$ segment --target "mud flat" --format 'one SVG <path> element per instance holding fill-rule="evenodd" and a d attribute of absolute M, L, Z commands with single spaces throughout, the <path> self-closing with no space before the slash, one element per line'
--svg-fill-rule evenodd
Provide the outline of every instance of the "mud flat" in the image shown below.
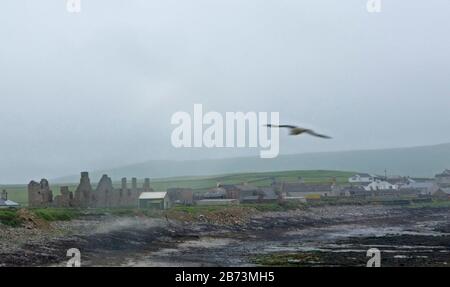
<path fill-rule="evenodd" d="M 381 252 L 381 266 L 447 266 L 450 261 L 450 208 L 411 208 L 388 206 L 366 205 L 362 206 L 329 206 L 279 212 L 254 212 L 241 219 L 236 218 L 233 224 L 221 224 L 201 219 L 192 221 L 169 220 L 157 218 L 119 217 L 106 216 L 101 218 L 89 218 L 67 222 L 54 222 L 49 230 L 25 230 L 21 228 L 0 227 L 0 266 L 65 266 L 66 252 L 68 248 L 77 248 L 82 252 L 82 266 L 268 266 L 365 266 L 368 259 L 365 254 L 369 248 L 378 248 Z"/>

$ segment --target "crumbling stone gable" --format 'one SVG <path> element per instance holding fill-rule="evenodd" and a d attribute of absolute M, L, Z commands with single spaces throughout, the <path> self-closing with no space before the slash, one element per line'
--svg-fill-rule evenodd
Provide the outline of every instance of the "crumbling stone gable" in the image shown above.
<path fill-rule="evenodd" d="M 106 175 L 102 176 L 95 190 L 92 187 L 88 172 L 81 172 L 80 183 L 73 194 L 66 185 L 60 188 L 60 194 L 53 199 L 53 194 L 46 179 L 42 179 L 40 183 L 33 181 L 28 184 L 29 204 L 30 207 L 80 207 L 84 208 L 91 207 L 107 208 L 122 207 L 137 207 L 139 196 L 142 192 L 154 191 L 151 187 L 149 178 L 144 179 L 142 188 L 138 187 L 137 182 L 137 178 L 132 178 L 132 184 L 131 188 L 127 188 L 127 179 L 122 177 L 121 188 L 114 188 L 111 178 Z"/>
<path fill-rule="evenodd" d="M 75 205 L 81 207 L 89 207 L 91 201 L 92 187 L 90 181 L 88 172 L 81 172 L 81 175 L 80 182 L 75 192 Z"/>
<path fill-rule="evenodd" d="M 103 175 L 99 182 L 97 187 L 94 193 L 93 201 L 91 202 L 92 206 L 99 207 L 112 207 L 117 206 L 118 196 L 113 187 L 111 178 L 106 175 Z"/>
<path fill-rule="evenodd" d="M 28 186 L 28 196 L 29 206 L 32 207 L 50 207 L 53 201 L 53 194 L 51 189 L 50 189 L 48 181 L 45 179 L 43 179 L 38 183 L 34 181 L 31 181 Z"/>

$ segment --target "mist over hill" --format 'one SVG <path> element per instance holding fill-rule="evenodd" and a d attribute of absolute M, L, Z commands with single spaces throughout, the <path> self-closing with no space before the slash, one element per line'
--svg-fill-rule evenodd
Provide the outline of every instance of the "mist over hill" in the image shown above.
<path fill-rule="evenodd" d="M 387 170 L 388 175 L 406 175 L 420 177 L 431 177 L 446 168 L 450 168 L 450 143 L 440 145 L 372 150 L 363 150 L 282 155 L 274 159 L 262 159 L 258 157 L 242 157 L 223 159 L 191 160 L 184 161 L 164 160 L 153 160 L 107 170 L 91 171 L 91 180 L 96 181 L 104 174 L 109 174 L 115 181 L 123 177 L 154 178 L 209 175 L 245 172 L 259 172 L 293 170 L 350 170 L 382 174 Z M 79 181 L 79 174 L 53 179 L 54 182 L 75 182 Z"/>

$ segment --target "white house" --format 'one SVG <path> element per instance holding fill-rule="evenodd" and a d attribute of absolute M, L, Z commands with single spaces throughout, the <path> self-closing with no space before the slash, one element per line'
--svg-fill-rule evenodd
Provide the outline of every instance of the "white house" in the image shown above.
<path fill-rule="evenodd" d="M 366 173 L 359 173 L 350 177 L 348 180 L 349 183 L 357 183 L 359 184 L 364 183 L 368 183 L 376 181 L 379 177 L 375 175 Z"/>
<path fill-rule="evenodd" d="M 366 191 L 385 190 L 396 190 L 398 189 L 398 185 L 392 184 L 386 181 L 379 180 L 375 180 L 377 181 L 374 181 L 363 187 Z"/>
<path fill-rule="evenodd" d="M 171 202 L 167 192 L 142 192 L 139 197 L 139 208 L 144 208 L 163 209 L 167 209 L 171 207 Z"/>

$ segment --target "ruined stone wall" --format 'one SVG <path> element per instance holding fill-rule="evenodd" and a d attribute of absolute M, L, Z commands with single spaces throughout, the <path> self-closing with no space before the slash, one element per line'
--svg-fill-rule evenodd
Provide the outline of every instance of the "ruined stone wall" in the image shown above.
<path fill-rule="evenodd" d="M 166 190 L 168 191 L 167 192 L 171 201 L 175 203 L 188 204 L 186 205 L 193 204 L 194 198 L 194 194 L 192 189 L 188 188 L 170 188 Z M 229 197 L 227 198 L 231 198 L 233 197 Z"/>
<path fill-rule="evenodd" d="M 43 179 L 38 183 L 34 181 L 31 181 L 28 186 L 28 196 L 29 206 L 32 207 L 49 207 L 52 205 L 53 201 L 53 194 L 51 189 L 50 189 L 48 181 L 45 179 Z"/>
<path fill-rule="evenodd" d="M 72 207 L 76 207 L 76 204 L 74 198 L 73 193 L 68 190 L 70 189 L 66 186 L 62 186 L 60 189 L 60 195 L 57 195 L 54 200 L 54 206 L 57 207 L 66 207 L 64 208 Z"/>
<path fill-rule="evenodd" d="M 80 182 L 75 192 L 75 205 L 79 207 L 87 207 L 89 206 L 92 199 L 91 197 L 92 191 L 92 187 L 90 181 L 88 172 L 82 172 L 81 175 Z"/>
<path fill-rule="evenodd" d="M 118 196 L 113 187 L 111 177 L 110 179 L 107 175 L 103 175 L 99 182 L 97 187 L 93 194 L 92 200 L 90 206 L 95 207 L 103 207 L 107 208 L 116 206 L 118 200 L 117 198 Z"/>
<path fill-rule="evenodd" d="M 132 184 L 131 188 L 127 188 L 127 179 L 122 177 L 121 188 L 114 188 L 111 178 L 106 175 L 102 176 L 95 190 L 92 187 L 88 172 L 82 172 L 79 185 L 73 194 L 66 185 L 60 188 L 60 194 L 53 199 L 53 195 L 47 180 L 44 179 L 39 183 L 32 181 L 28 184 L 29 207 L 73 207 L 86 208 L 90 207 L 101 208 L 128 207 L 137 207 L 139 195 L 143 192 L 154 191 L 150 186 L 150 179 L 146 178 L 142 187 L 138 187 L 136 178 L 132 178 Z"/>
<path fill-rule="evenodd" d="M 128 188 L 126 178 L 121 179 L 121 188 L 114 188 L 112 181 L 107 175 L 103 175 L 98 184 L 95 190 L 91 195 L 91 201 L 89 206 L 93 207 L 102 208 L 127 207 L 137 207 L 138 203 L 138 199 L 140 194 L 145 191 L 152 191 L 150 185 L 150 181 L 148 178 L 144 180 L 143 188 L 138 187 L 136 178 L 132 178 L 131 188 Z"/>
<path fill-rule="evenodd" d="M 150 186 L 150 179 L 146 178 L 141 189 L 137 185 L 137 178 L 132 178 L 132 184 L 131 188 L 127 188 L 127 179 L 122 177 L 122 183 L 121 187 L 118 191 L 118 198 L 116 202 L 116 206 L 121 207 L 135 207 L 138 205 L 138 201 L 139 195 L 143 192 L 148 192 L 153 190 Z"/>

